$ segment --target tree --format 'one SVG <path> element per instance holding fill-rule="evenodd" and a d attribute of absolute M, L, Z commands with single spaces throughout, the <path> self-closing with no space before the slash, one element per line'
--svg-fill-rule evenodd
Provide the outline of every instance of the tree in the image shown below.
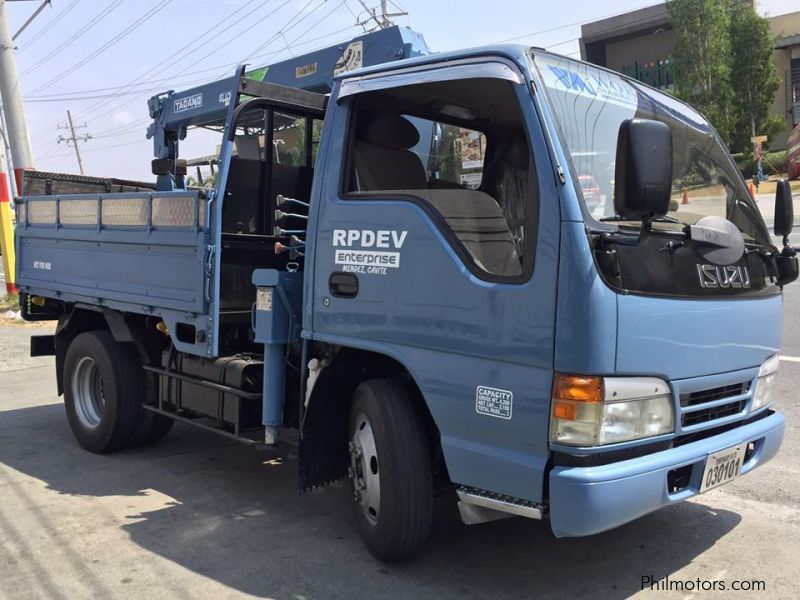
<path fill-rule="evenodd" d="M 668 0 L 667 4 L 675 37 L 675 44 L 673 52 L 676 96 L 690 103 L 706 116 L 725 140 L 729 140 L 733 127 L 730 110 L 733 92 L 731 86 L 731 73 L 730 0 Z"/>
<path fill-rule="evenodd" d="M 733 151 L 748 151 L 751 147 L 750 138 L 757 135 L 773 135 L 785 127 L 783 116 L 769 114 L 772 101 L 780 83 L 772 58 L 775 40 L 770 30 L 768 20 L 758 15 L 751 4 L 747 2 L 735 2 L 731 9 L 730 29 L 731 51 L 731 79 L 733 86 L 732 109 L 734 126 L 730 145 Z"/>

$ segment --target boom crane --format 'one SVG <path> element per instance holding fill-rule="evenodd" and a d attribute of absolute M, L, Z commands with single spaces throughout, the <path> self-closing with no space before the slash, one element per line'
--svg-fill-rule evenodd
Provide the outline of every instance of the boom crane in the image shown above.
<path fill-rule="evenodd" d="M 237 75 L 180 92 L 171 91 L 152 97 L 148 103 L 150 114 L 154 121 L 148 128 L 147 137 L 154 140 L 154 156 L 159 162 L 160 180 L 159 189 L 168 185 L 166 179 L 174 169 L 174 162 L 178 157 L 178 142 L 185 138 L 187 127 L 202 122 L 225 119 L 232 99 L 238 93 L 246 93 L 240 88 L 240 81 L 295 89 L 297 100 L 302 100 L 303 92 L 330 93 L 335 77 L 350 70 L 382 64 L 407 58 L 430 54 L 423 36 L 407 27 L 392 26 L 358 36 L 350 40 L 267 66 L 241 72 L 237 71 Z"/>

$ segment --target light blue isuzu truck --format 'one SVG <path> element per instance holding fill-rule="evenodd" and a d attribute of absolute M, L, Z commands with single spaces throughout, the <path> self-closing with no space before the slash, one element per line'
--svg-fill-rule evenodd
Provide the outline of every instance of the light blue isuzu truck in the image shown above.
<path fill-rule="evenodd" d="M 305 490 L 350 476 L 361 531 L 370 550 L 382 560 L 403 559 L 420 550 L 430 532 L 435 494 L 451 494 L 467 524 L 514 516 L 548 520 L 555 536 L 591 536 L 728 482 L 772 459 L 782 442 L 785 418 L 773 407 L 782 325 L 782 287 L 797 278 L 798 263 L 788 242 L 793 210 L 788 185 L 778 185 L 774 228 L 784 245 L 777 248 L 726 148 L 703 116 L 681 101 L 614 72 L 524 46 L 503 46 L 427 55 L 407 30 L 393 28 L 387 61 L 370 65 L 368 40 L 255 77 L 240 67 L 232 78 L 150 100 L 157 182 L 145 191 L 20 197 L 17 206 L 18 281 L 26 320 L 59 319 L 55 335 L 32 338 L 32 355 L 55 355 L 59 390 L 75 437 L 88 451 L 103 452 L 158 440 L 176 419 L 253 445 L 299 442 L 299 485 Z M 214 187 L 191 187 L 177 149 L 187 135 L 219 135 L 218 170 Z"/>

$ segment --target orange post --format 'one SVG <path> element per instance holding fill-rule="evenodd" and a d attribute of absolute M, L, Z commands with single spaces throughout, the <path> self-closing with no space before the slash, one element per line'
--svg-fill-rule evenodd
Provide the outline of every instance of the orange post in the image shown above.
<path fill-rule="evenodd" d="M 681 203 L 684 205 L 689 204 L 688 192 L 685 190 L 684 190 Z"/>
<path fill-rule="evenodd" d="M 748 187 L 748 191 L 751 197 L 751 198 L 755 199 L 755 190 L 754 186 L 752 182 L 750 182 Z"/>
<path fill-rule="evenodd" d="M 14 225 L 11 220 L 11 196 L 8 191 L 8 180 L 5 172 L 2 168 L 2 160 L 0 157 L 0 250 L 3 254 L 3 271 L 6 277 L 6 290 L 8 293 L 17 291 L 14 281 Z"/>
<path fill-rule="evenodd" d="M 2 263 L 4 271 L 6 284 L 6 291 L 10 293 L 16 291 L 14 269 L 15 263 L 14 233 L 11 213 L 9 188 L 4 163 L 4 157 L 0 153 L 0 252 L 2 252 Z"/>

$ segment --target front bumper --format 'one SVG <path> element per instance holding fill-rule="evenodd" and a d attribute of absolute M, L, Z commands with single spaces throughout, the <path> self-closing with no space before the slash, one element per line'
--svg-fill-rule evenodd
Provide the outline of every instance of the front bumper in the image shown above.
<path fill-rule="evenodd" d="M 553 532 L 557 537 L 579 537 L 599 533 L 627 523 L 655 510 L 684 500 L 698 494 L 705 462 L 709 454 L 743 443 L 754 443 L 755 449 L 740 471 L 743 475 L 772 458 L 777 452 L 783 439 L 785 418 L 781 413 L 774 413 L 759 420 L 708 438 L 659 452 L 602 466 L 584 467 L 554 467 L 549 476 L 550 519 Z M 673 493 L 668 492 L 668 472 L 691 464 L 691 476 L 688 486 Z"/>

